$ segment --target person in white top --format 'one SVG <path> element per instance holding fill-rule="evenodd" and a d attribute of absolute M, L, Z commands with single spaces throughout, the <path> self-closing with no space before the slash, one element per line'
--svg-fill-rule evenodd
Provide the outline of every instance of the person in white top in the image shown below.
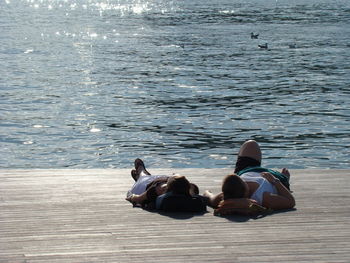
<path fill-rule="evenodd" d="M 258 187 L 254 188 L 255 191 L 251 193 L 250 198 L 256 201 L 257 201 L 258 204 L 263 205 L 263 203 L 264 193 L 267 192 L 275 195 L 278 194 L 277 191 L 276 187 L 263 177 L 261 173 L 253 172 L 247 172 L 242 175 L 241 178 L 244 181 L 248 184 L 254 183 L 258 185 Z"/>
<path fill-rule="evenodd" d="M 129 191 L 128 190 L 127 196 L 130 196 L 131 194 L 140 195 L 144 193 L 147 189 L 147 186 L 153 182 L 157 179 L 164 179 L 165 183 L 163 184 L 166 184 L 167 180 L 170 177 L 168 176 L 156 175 L 152 175 L 147 172 L 147 170 L 141 170 L 141 172 L 139 172 L 139 176 L 137 178 L 135 182 Z M 159 191 L 161 192 L 160 188 Z M 133 175 L 135 174 L 133 173 L 132 173 Z"/>
<path fill-rule="evenodd" d="M 295 200 L 289 189 L 277 178 L 269 172 L 258 172 L 250 171 L 241 173 L 240 176 L 246 186 L 246 191 L 236 198 L 247 198 L 255 200 L 259 204 L 263 206 L 274 210 L 289 209 L 293 208 L 295 205 Z M 258 167 L 260 168 L 262 156 L 260 148 L 257 142 L 253 140 L 248 140 L 241 147 L 237 159 L 235 173 L 239 173 L 245 169 L 252 167 Z M 224 190 L 228 188 L 223 183 L 223 192 L 216 195 L 207 190 L 204 194 L 209 200 L 209 204 L 213 207 L 217 207 L 221 200 L 223 200 L 225 194 Z M 285 168 L 282 169 L 281 175 L 289 179 L 290 175 L 289 171 Z"/>
<path fill-rule="evenodd" d="M 135 169 L 131 170 L 131 174 L 135 182 L 131 188 L 127 193 L 126 200 L 136 205 L 140 205 L 146 208 L 150 203 L 151 205 L 156 202 L 157 197 L 167 192 L 174 191 L 187 193 L 193 196 L 198 195 L 199 191 L 198 186 L 194 184 L 189 182 L 184 176 L 176 175 L 169 176 L 157 175 L 151 175 L 146 169 L 144 163 L 141 159 L 137 158 L 134 162 Z"/>

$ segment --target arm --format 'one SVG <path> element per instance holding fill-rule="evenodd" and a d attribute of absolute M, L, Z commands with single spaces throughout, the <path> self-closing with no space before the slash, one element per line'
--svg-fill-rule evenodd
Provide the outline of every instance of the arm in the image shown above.
<path fill-rule="evenodd" d="M 295 200 L 293 196 L 289 190 L 277 179 L 271 174 L 269 173 L 262 173 L 262 176 L 275 186 L 278 194 L 274 194 L 266 192 L 264 193 L 263 198 L 263 206 L 275 210 L 286 209 L 290 209 L 294 207 L 295 205 Z"/>
<path fill-rule="evenodd" d="M 126 200 L 132 203 L 140 204 L 142 205 L 147 199 L 147 192 L 145 192 L 139 195 L 133 194 L 127 197 Z"/>
<path fill-rule="evenodd" d="M 161 179 L 156 179 L 148 186 L 147 187 L 146 191 L 139 195 L 135 194 L 132 194 L 126 198 L 126 200 L 134 204 L 139 204 L 143 206 L 144 205 L 147 203 L 149 203 L 155 201 L 158 195 L 157 190 L 157 186 L 158 186 Z M 161 184 L 164 185 L 164 184 L 165 183 Z"/>

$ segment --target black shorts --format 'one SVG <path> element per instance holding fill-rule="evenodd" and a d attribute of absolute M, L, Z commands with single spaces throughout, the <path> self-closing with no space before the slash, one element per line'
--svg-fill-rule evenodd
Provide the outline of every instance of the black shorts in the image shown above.
<path fill-rule="evenodd" d="M 260 162 L 253 158 L 249 157 L 242 156 L 238 156 L 236 163 L 236 164 L 235 168 L 234 173 L 237 173 L 242 170 L 249 167 L 260 166 L 261 166 L 261 162 Z"/>

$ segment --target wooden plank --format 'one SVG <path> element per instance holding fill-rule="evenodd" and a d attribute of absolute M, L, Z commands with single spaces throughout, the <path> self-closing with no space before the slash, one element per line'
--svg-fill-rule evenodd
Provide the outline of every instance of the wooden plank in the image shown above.
<path fill-rule="evenodd" d="M 296 210 L 269 215 L 258 219 L 236 216 L 225 218 L 213 216 L 211 207 L 202 215 L 172 213 L 167 214 L 145 211 L 139 208 L 133 208 L 125 199 L 125 194 L 133 182 L 128 169 L 94 169 L 72 170 L 67 169 L 35 170 L 0 170 L 0 262 L 169 262 L 326 262 L 349 262 L 350 252 L 350 217 L 349 170 L 292 170 L 292 187 L 297 203 Z M 223 176 L 231 172 L 229 169 L 150 169 L 153 174 L 168 174 L 177 173 L 185 175 L 192 181 L 198 184 L 201 190 L 209 189 L 218 193 Z"/>

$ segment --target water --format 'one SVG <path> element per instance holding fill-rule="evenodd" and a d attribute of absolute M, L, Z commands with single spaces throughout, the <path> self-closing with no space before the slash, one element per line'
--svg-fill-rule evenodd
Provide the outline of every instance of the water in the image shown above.
<path fill-rule="evenodd" d="M 164 0 L 74 0 L 70 1 L 48 0 L 6 0 L 0 2 L 0 168 L 130 168 L 135 157 L 143 157 L 149 166 L 174 168 L 197 167 L 213 168 L 232 167 L 240 144 L 247 139 L 256 139 L 262 146 L 265 166 L 297 168 L 350 168 L 350 104 L 350 64 L 349 60 L 350 42 L 350 1 L 318 0 L 289 1 L 197 0 L 168 1 Z M 258 44 L 269 43 L 269 50 L 259 50 Z M 250 39 L 250 32 L 260 33 L 259 39 Z"/>

